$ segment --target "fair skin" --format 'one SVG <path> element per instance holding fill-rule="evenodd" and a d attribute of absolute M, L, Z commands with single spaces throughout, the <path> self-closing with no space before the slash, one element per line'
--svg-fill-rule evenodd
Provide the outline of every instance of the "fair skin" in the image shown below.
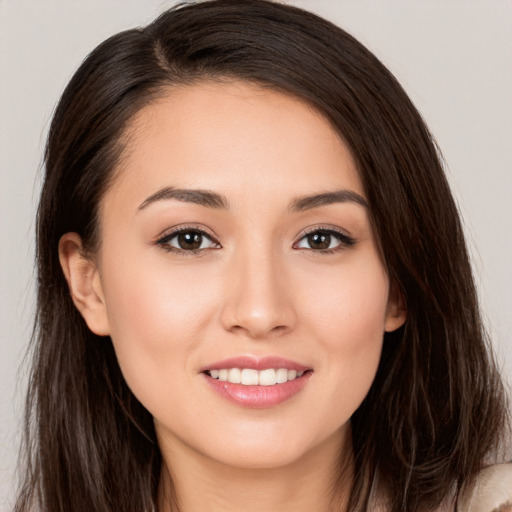
<path fill-rule="evenodd" d="M 377 371 L 384 333 L 402 326 L 406 316 L 399 297 L 392 291 L 371 227 L 364 192 L 350 153 L 326 120 L 302 101 L 245 83 L 206 83 L 170 89 L 167 94 L 138 113 L 127 132 L 128 146 L 113 183 L 102 200 L 100 211 L 101 246 L 95 256 L 84 256 L 79 235 L 71 232 L 61 237 L 60 257 L 74 302 L 93 332 L 111 337 L 127 385 L 153 416 L 164 465 L 160 497 L 162 510 L 172 509 L 166 500 L 170 474 L 183 511 L 328 511 L 341 461 L 345 461 L 344 485 L 350 486 L 350 418 L 366 395 Z M 217 364 L 234 367 L 233 358 L 245 358 L 239 366 L 254 364 L 260 369 L 295 366 L 305 372 L 286 383 L 243 385 L 217 380 L 210 369 Z M 346 492 L 335 498 L 345 507 Z"/>

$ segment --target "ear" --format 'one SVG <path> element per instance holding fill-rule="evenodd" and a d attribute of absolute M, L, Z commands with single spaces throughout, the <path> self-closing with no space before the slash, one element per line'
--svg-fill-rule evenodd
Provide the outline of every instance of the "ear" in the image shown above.
<path fill-rule="evenodd" d="M 394 331 L 403 325 L 406 321 L 407 313 L 405 302 L 404 295 L 398 284 L 392 283 L 390 287 L 387 309 L 386 313 L 385 330 L 386 332 L 390 332 Z"/>
<path fill-rule="evenodd" d="M 83 317 L 91 331 L 98 335 L 105 336 L 110 334 L 106 305 L 101 282 L 100 274 L 96 264 L 92 259 L 85 256 L 83 249 L 81 237 L 76 233 L 67 233 L 59 240 L 59 259 L 65 277 L 67 281 L 73 302 Z"/>

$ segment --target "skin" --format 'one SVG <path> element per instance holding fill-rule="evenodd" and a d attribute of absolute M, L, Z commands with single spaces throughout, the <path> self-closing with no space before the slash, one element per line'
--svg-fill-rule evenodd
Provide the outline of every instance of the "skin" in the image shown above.
<path fill-rule="evenodd" d="M 164 464 L 160 497 L 162 510 L 169 510 L 170 475 L 183 512 L 195 510 L 224 511 L 329 510 L 333 496 L 332 486 L 339 477 L 340 460 L 346 464 L 342 489 L 350 486 L 350 418 L 369 390 L 379 362 L 384 332 L 396 329 L 406 321 L 401 299 L 393 293 L 372 232 L 367 206 L 348 200 L 292 212 L 289 205 L 299 197 L 341 190 L 365 196 L 351 154 L 323 116 L 295 98 L 245 83 L 205 83 L 173 89 L 137 114 L 127 132 L 128 146 L 113 185 L 103 197 L 100 212 L 101 248 L 89 259 L 82 254 L 80 237 L 74 233 L 65 234 L 60 243 L 61 261 L 74 301 L 94 333 L 111 336 L 124 377 L 135 395 L 153 415 Z M 231 356 L 281 356 L 312 368 L 312 374 L 302 391 L 278 406 L 257 409 L 238 406 L 212 391 L 200 369 Z M 176 199 L 146 200 L 165 187 L 208 190 L 225 196 L 229 208 L 213 208 Z M 171 240 L 158 244 L 176 225 L 206 231 L 200 252 L 168 251 Z M 305 230 L 336 229 L 355 240 L 351 246 L 331 236 L 331 253 L 312 245 Z M 337 498 L 345 508 L 347 496 L 343 491 Z"/>

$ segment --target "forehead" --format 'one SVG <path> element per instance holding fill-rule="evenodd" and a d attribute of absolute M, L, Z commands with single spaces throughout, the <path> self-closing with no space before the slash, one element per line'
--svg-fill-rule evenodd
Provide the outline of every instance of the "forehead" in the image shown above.
<path fill-rule="evenodd" d="M 194 85 L 171 87 L 156 100 L 141 110 L 133 119 L 126 132 L 123 157 L 117 171 L 114 189 L 123 188 L 123 194 L 131 194 L 135 200 L 164 186 L 170 186 L 218 190 L 236 196 L 243 189 L 246 195 L 262 194 L 269 198 L 272 192 L 282 196 L 302 195 L 342 188 L 347 188 L 364 195 L 355 164 L 349 150 L 327 120 L 307 103 L 290 95 L 243 82 L 202 82 Z"/>

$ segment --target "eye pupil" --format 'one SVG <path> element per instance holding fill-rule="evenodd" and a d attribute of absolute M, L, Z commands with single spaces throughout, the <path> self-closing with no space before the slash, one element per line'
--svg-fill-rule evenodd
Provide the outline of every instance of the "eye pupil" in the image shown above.
<path fill-rule="evenodd" d="M 311 248 L 321 250 L 328 249 L 330 245 L 331 241 L 331 235 L 325 233 L 319 232 L 308 235 L 308 242 Z"/>
<path fill-rule="evenodd" d="M 202 243 L 202 235 L 197 232 L 187 231 L 189 232 L 184 232 L 179 234 L 177 238 L 178 244 L 181 249 L 188 250 L 195 250 L 200 248 Z"/>

